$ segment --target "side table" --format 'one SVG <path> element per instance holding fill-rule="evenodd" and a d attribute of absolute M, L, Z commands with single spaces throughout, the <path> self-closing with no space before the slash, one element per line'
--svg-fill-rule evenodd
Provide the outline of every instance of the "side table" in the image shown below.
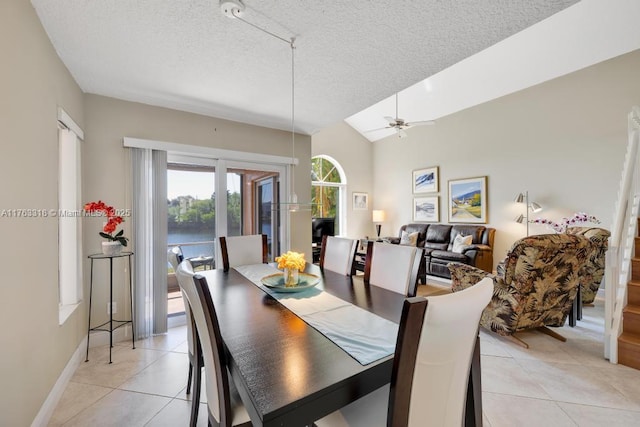
<path fill-rule="evenodd" d="M 127 324 L 131 323 L 132 327 L 132 339 L 133 349 L 135 349 L 135 336 L 134 317 L 132 293 L 132 282 L 131 259 L 133 252 L 122 252 L 117 255 L 107 255 L 100 253 L 87 256 L 91 261 L 90 286 L 88 324 L 86 358 L 85 362 L 88 362 L 89 343 L 90 331 L 102 331 L 109 332 L 109 341 L 110 345 L 109 352 L 109 363 L 112 363 L 111 354 L 112 356 L 113 340 L 112 334 L 114 330 L 119 328 Z M 113 309 L 110 310 L 109 316 L 109 320 L 95 327 L 91 327 L 92 290 L 93 286 L 93 272 L 94 260 L 109 259 L 109 303 L 113 302 L 113 258 L 128 257 L 129 275 L 129 280 L 131 311 L 131 318 L 128 320 L 118 320 L 113 318 Z M 114 321 L 118 324 L 114 328 Z"/>

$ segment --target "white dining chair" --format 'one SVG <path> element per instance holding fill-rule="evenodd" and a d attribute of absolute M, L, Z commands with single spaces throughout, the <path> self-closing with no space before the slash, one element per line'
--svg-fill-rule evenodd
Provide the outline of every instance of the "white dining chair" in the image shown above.
<path fill-rule="evenodd" d="M 416 295 L 417 280 L 420 264 L 423 260 L 422 249 L 411 246 L 391 244 L 380 242 L 369 242 L 367 248 L 367 253 L 365 261 L 364 282 L 369 284 L 384 288 L 410 297 Z"/>
<path fill-rule="evenodd" d="M 268 250 L 267 241 L 267 236 L 262 233 L 257 235 L 231 236 L 222 236 L 218 238 L 220 252 L 224 271 L 228 271 L 232 267 L 240 265 L 252 264 L 267 263 Z"/>
<path fill-rule="evenodd" d="M 191 309 L 187 302 L 186 296 L 181 287 L 181 292 L 185 308 L 187 331 L 188 357 L 189 361 L 188 376 L 186 394 L 191 394 L 192 390 L 192 381 L 194 372 L 198 376 L 197 380 L 193 382 L 193 388 L 198 387 L 198 396 L 200 392 L 201 367 L 196 366 L 198 361 L 196 357 L 194 332 Z M 177 276 L 177 270 L 180 263 L 184 260 L 184 256 L 180 246 L 174 246 L 168 250 L 167 254 L 169 263 L 172 267 Z M 191 419 L 197 421 L 198 416 L 199 402 L 192 399 L 192 404 Z"/>
<path fill-rule="evenodd" d="M 358 242 L 357 240 L 324 235 L 322 243 L 319 264 L 321 269 L 333 271 L 345 275 L 349 275 L 353 274 L 353 265 Z"/>
<path fill-rule="evenodd" d="M 183 261 L 178 267 L 177 271 L 178 281 L 185 295 L 192 312 L 198 339 L 196 356 L 204 363 L 207 399 L 208 417 L 209 425 L 228 427 L 235 426 L 251 426 L 249 416 L 229 375 L 223 343 L 217 316 L 206 279 L 200 275 L 195 275 L 189 261 Z M 192 395 L 192 401 L 199 402 L 199 393 Z M 193 418 L 190 425 L 195 426 Z"/>
<path fill-rule="evenodd" d="M 493 280 L 486 278 L 475 285 L 461 292 L 425 298 L 415 297 L 406 299 L 402 311 L 390 385 L 381 388 L 315 422 L 318 427 L 362 427 L 395 426 L 422 427 L 426 425 L 441 426 L 463 426 L 468 380 L 478 334 L 479 322 L 482 313 L 493 295 Z M 481 399 L 481 395 L 477 392 L 476 399 Z"/>

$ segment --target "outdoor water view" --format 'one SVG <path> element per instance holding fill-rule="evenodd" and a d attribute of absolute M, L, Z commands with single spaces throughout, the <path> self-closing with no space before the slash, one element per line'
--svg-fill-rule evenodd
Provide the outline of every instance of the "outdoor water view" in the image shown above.
<path fill-rule="evenodd" d="M 167 183 L 168 193 L 168 245 L 180 244 L 185 258 L 204 256 L 214 256 L 214 241 L 216 236 L 215 225 L 216 214 L 215 209 L 215 175 L 214 171 L 169 170 Z M 241 234 L 241 209 L 240 178 L 238 174 L 229 173 L 228 177 L 227 204 L 228 235 L 236 235 Z"/>

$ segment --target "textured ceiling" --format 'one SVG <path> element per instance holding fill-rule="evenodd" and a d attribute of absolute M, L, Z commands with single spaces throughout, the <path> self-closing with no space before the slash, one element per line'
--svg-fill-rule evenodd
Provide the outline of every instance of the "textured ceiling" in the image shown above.
<path fill-rule="evenodd" d="M 227 18 L 221 13 L 218 0 L 31 0 L 55 48 L 83 91 L 280 129 L 291 129 L 291 63 L 289 46 L 237 20 Z M 245 19 L 285 38 L 296 37 L 295 66 L 296 70 L 295 99 L 296 131 L 311 134 L 348 117 L 566 8 L 578 0 L 420 0 L 354 0 L 350 1 L 246 0 Z"/>

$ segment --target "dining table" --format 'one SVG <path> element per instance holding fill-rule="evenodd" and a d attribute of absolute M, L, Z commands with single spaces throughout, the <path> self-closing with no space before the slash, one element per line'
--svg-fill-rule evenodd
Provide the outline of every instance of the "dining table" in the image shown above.
<path fill-rule="evenodd" d="M 393 365 L 393 353 L 363 364 L 320 331 L 284 305 L 272 290 L 240 273 L 240 268 L 231 268 L 226 272 L 221 269 L 206 270 L 196 273 L 206 278 L 218 318 L 226 354 L 229 372 L 254 426 L 311 426 L 313 422 L 385 385 L 390 383 Z M 291 295 L 298 300 L 325 292 L 327 296 L 371 313 L 381 321 L 399 323 L 405 296 L 363 282 L 362 276 L 347 276 L 320 268 L 308 262 L 303 273 L 319 277 L 319 286 Z M 473 359 L 466 404 L 466 425 L 482 425 L 479 362 L 479 340 L 477 340 Z M 344 322 L 346 327 L 349 322 L 348 317 Z"/>

